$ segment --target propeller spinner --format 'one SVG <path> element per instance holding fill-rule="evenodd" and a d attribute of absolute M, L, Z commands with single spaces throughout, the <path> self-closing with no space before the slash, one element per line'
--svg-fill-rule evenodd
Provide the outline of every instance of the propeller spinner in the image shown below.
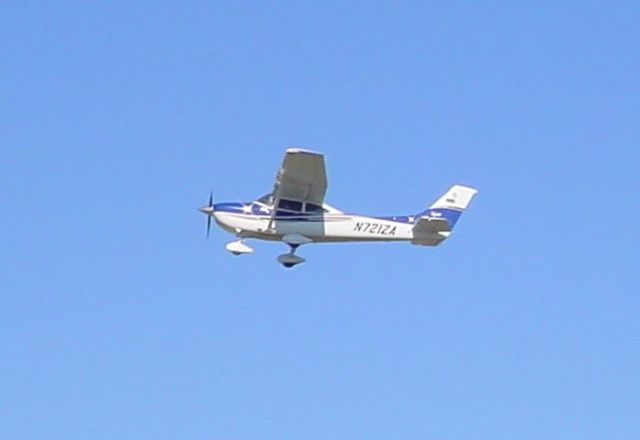
<path fill-rule="evenodd" d="M 208 205 L 201 208 L 199 210 L 203 213 L 207 215 L 207 231 L 206 235 L 208 239 L 210 233 L 211 223 L 212 216 L 214 212 L 213 198 L 213 194 L 211 191 L 208 203 Z"/>

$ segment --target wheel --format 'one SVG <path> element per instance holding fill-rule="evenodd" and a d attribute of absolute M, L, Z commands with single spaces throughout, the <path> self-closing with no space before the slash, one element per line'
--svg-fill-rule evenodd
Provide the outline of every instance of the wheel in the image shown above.
<path fill-rule="evenodd" d="M 278 262 L 282 264 L 285 268 L 291 268 L 306 261 L 305 259 L 297 255 L 296 255 L 289 253 L 290 254 L 285 254 L 281 255 L 277 258 Z"/>

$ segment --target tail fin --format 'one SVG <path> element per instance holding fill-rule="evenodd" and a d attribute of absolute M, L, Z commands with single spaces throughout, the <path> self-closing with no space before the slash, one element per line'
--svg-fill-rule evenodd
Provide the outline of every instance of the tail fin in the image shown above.
<path fill-rule="evenodd" d="M 419 217 L 438 218 L 447 220 L 449 230 L 452 230 L 462 213 L 468 206 L 475 195 L 478 191 L 473 188 L 461 185 L 453 185 L 448 191 L 432 204 L 429 208 L 418 215 Z"/>
<path fill-rule="evenodd" d="M 417 215 L 413 229 L 414 236 L 412 242 L 414 244 L 434 246 L 438 245 L 448 237 L 462 213 L 468 206 L 475 195 L 478 191 L 473 188 L 461 185 L 454 185 L 442 196 L 431 205 L 428 209 Z"/>
<path fill-rule="evenodd" d="M 453 209 L 462 211 L 466 209 L 475 195 L 478 191 L 473 188 L 461 185 L 454 185 L 442 196 L 431 205 L 429 209 Z"/>

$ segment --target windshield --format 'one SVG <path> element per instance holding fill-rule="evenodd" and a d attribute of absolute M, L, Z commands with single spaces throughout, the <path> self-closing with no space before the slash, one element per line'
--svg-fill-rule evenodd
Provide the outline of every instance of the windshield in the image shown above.
<path fill-rule="evenodd" d="M 273 204 L 273 195 L 270 193 L 261 197 L 256 201 L 263 204 L 264 204 L 268 206 L 272 206 Z"/>

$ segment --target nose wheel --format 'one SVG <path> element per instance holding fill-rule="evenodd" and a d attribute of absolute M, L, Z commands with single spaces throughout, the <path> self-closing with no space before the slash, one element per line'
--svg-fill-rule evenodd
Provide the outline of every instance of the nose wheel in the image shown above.
<path fill-rule="evenodd" d="M 225 246 L 226 250 L 237 256 L 238 255 L 249 254 L 254 252 L 254 249 L 247 245 L 241 240 L 230 242 Z"/>

